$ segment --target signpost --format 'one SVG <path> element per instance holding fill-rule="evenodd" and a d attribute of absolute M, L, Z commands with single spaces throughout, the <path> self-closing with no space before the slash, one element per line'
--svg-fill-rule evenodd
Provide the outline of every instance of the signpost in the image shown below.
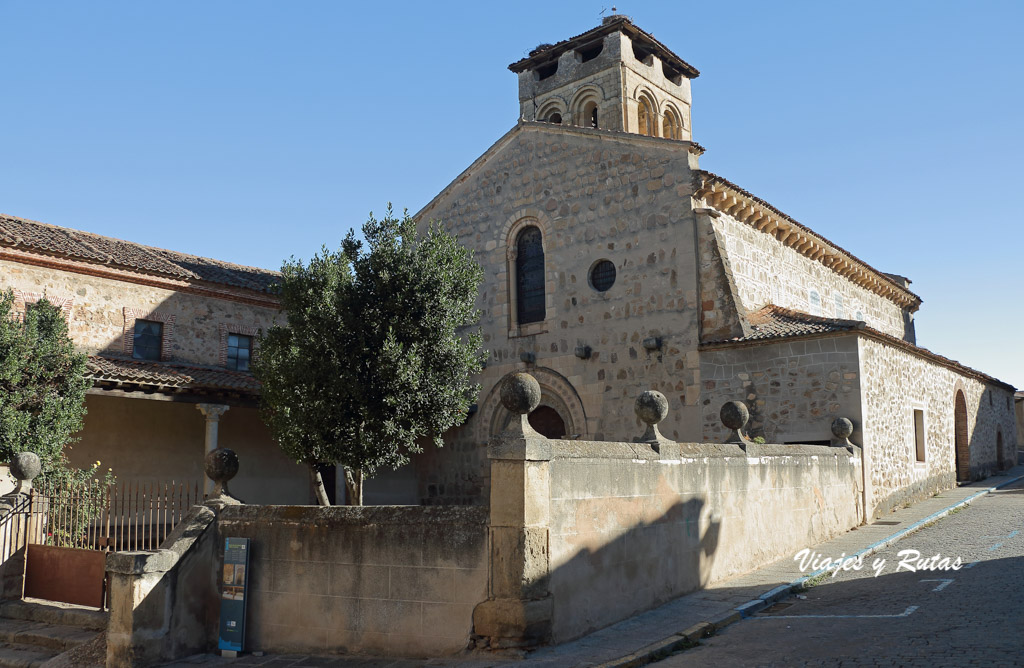
<path fill-rule="evenodd" d="M 243 650 L 244 644 L 246 590 L 248 581 L 250 542 L 248 538 L 226 538 L 221 581 L 221 597 L 220 620 L 218 647 L 224 656 L 235 656 Z"/>

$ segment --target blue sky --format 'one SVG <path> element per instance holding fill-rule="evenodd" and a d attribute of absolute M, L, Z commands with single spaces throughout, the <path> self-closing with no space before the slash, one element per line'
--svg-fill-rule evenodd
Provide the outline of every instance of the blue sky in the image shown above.
<path fill-rule="evenodd" d="M 324 243 L 334 248 L 346 232 L 389 202 L 416 211 L 517 121 L 517 83 L 506 67 L 541 42 L 554 42 L 596 26 L 610 2 L 509 3 L 173 2 L 60 2 L 0 0 L 3 55 L 0 65 L 0 212 L 256 266 L 276 268 L 289 254 L 307 258 Z M 1024 330 L 1018 272 L 1024 234 L 1016 201 L 1024 175 L 1024 98 L 1019 28 L 1024 22 L 1024 2 L 680 2 L 618 2 L 618 7 L 702 72 L 693 83 L 693 137 L 707 148 L 700 165 L 741 185 L 883 271 L 908 275 L 924 303 L 917 319 L 919 344 L 1024 387 L 1024 357 L 1017 333 Z"/>

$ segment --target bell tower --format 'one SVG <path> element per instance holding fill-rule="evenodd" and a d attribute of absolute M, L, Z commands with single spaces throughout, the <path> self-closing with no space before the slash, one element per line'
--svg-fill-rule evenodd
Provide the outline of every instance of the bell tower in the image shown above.
<path fill-rule="evenodd" d="M 601 25 L 578 36 L 553 44 L 542 44 L 530 52 L 529 56 L 510 65 L 509 69 L 518 74 L 521 119 L 620 131 L 679 140 L 691 140 L 691 97 L 690 80 L 699 76 L 699 72 L 622 14 L 604 18 Z"/>

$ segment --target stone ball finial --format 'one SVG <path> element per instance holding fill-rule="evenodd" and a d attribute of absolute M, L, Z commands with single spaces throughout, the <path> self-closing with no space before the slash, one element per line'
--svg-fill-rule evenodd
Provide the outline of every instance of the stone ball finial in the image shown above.
<path fill-rule="evenodd" d="M 11 460 L 9 466 L 10 472 L 16 480 L 23 481 L 30 481 L 37 477 L 41 471 L 41 460 L 35 453 L 29 452 L 19 452 Z"/>
<path fill-rule="evenodd" d="M 527 415 L 538 407 L 541 399 L 541 389 L 539 383 L 532 375 L 522 372 L 514 372 L 509 374 L 503 379 L 500 390 L 500 396 L 503 406 L 512 413 L 520 415 Z"/>
<path fill-rule="evenodd" d="M 720 413 L 720 417 L 723 424 L 728 428 L 735 431 L 740 430 L 749 421 L 749 411 L 747 407 L 743 402 L 737 401 L 729 401 L 722 406 Z"/>
<path fill-rule="evenodd" d="M 853 426 L 852 421 L 844 417 L 838 417 L 832 422 L 831 429 L 832 433 L 837 439 L 844 440 L 849 438 L 852 434 L 854 429 Z"/>
<path fill-rule="evenodd" d="M 233 450 L 225 448 L 217 448 L 207 454 L 204 463 L 204 469 L 207 476 L 214 482 L 218 484 L 225 483 L 230 480 L 238 473 L 239 467 L 239 461 L 237 455 Z"/>
<path fill-rule="evenodd" d="M 646 424 L 651 425 L 657 424 L 663 421 L 668 413 L 668 400 L 662 393 L 654 390 L 646 390 L 637 397 L 635 404 L 635 412 L 638 418 Z"/>

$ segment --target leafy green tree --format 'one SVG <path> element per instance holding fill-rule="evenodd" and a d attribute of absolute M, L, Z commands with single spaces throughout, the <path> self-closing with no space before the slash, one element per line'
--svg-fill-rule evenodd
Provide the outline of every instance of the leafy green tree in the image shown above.
<path fill-rule="evenodd" d="M 62 311 L 44 298 L 32 305 L 21 322 L 14 313 L 14 293 L 8 290 L 0 294 L 0 460 L 7 461 L 17 452 L 30 451 L 38 454 L 42 463 L 42 479 L 63 477 L 67 470 L 64 447 L 78 440 L 74 435 L 82 429 L 85 412 L 85 394 L 90 384 L 85 377 L 87 355 L 75 351 Z"/>
<path fill-rule="evenodd" d="M 278 291 L 288 324 L 270 328 L 261 339 L 253 370 L 262 384 L 261 408 L 264 419 L 287 455 L 309 466 L 320 504 L 329 504 L 319 470 L 325 465 L 343 466 L 350 501 L 362 504 L 362 482 L 382 466 L 400 467 L 428 441 L 441 447 L 443 432 L 463 422 L 480 389 L 469 378 L 480 370 L 484 359 L 479 331 L 469 331 L 480 316 L 474 305 L 483 273 L 470 252 L 433 223 L 421 239 L 410 216 L 395 217 L 390 206 L 382 221 L 371 216 L 363 228 L 364 245 L 350 232 L 337 253 L 324 248 L 306 265 L 294 258 L 284 263 Z"/>

